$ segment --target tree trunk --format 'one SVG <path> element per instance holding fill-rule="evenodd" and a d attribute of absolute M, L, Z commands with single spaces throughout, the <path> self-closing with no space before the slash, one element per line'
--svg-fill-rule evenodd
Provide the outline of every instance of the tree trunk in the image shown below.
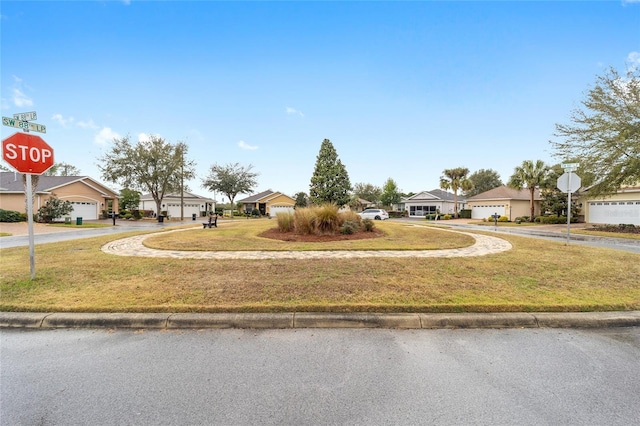
<path fill-rule="evenodd" d="M 533 222 L 534 222 L 535 209 L 534 204 L 534 197 L 535 187 L 531 188 L 530 189 L 530 221 Z"/>

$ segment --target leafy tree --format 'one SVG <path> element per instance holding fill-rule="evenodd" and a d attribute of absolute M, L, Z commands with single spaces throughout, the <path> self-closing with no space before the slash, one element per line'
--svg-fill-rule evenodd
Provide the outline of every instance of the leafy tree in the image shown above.
<path fill-rule="evenodd" d="M 515 168 L 513 174 L 510 178 L 508 185 L 516 189 L 520 189 L 527 188 L 530 193 L 530 222 L 534 221 L 535 210 L 534 206 L 535 189 L 541 187 L 548 181 L 549 168 L 542 160 L 533 161 L 529 160 L 525 160 L 522 165 Z"/>
<path fill-rule="evenodd" d="M 157 136 L 153 135 L 148 140 L 140 141 L 134 145 L 130 142 L 129 136 L 114 140 L 113 146 L 100 160 L 98 167 L 101 171 L 103 179 L 120 185 L 124 187 L 150 193 L 156 204 L 156 212 L 159 218 L 161 214 L 161 204 L 165 194 L 182 191 L 181 183 L 186 179 L 191 179 L 195 176 L 192 162 L 186 163 L 184 158 L 188 148 L 182 141 L 174 145 Z"/>
<path fill-rule="evenodd" d="M 597 77 L 595 85 L 586 95 L 586 99 L 582 101 L 582 107 L 571 111 L 571 124 L 556 124 L 556 136 L 562 140 L 550 142 L 556 151 L 556 156 L 565 160 L 572 158 L 579 162 L 584 172 L 583 185 L 588 186 L 593 184 L 588 193 L 595 195 L 604 195 L 614 193 L 622 186 L 637 184 L 640 180 L 640 67 L 628 69 L 626 77 L 621 77 L 612 67 L 603 75 Z"/>
<path fill-rule="evenodd" d="M 557 179 L 565 172 L 559 163 L 554 166 L 550 167 L 545 180 L 540 186 L 540 194 L 542 198 L 541 206 L 543 212 L 550 212 L 558 216 L 565 215 L 568 210 L 567 205 L 568 195 L 557 188 Z M 578 213 L 578 207 L 574 198 L 572 201 L 571 211 L 572 217 L 576 217 Z"/>
<path fill-rule="evenodd" d="M 499 175 L 494 169 L 481 169 L 469 175 L 469 179 L 473 184 L 473 188 L 465 192 L 465 197 L 471 197 L 490 190 L 499 187 L 503 185 Z"/>
<path fill-rule="evenodd" d="M 206 178 L 202 180 L 202 187 L 225 194 L 229 199 L 229 205 L 234 206 L 234 198 L 239 194 L 246 193 L 250 193 L 257 184 L 257 173 L 250 171 L 254 168 L 251 164 L 245 167 L 242 166 L 238 163 L 221 165 L 215 164 L 211 166 L 209 174 Z"/>
<path fill-rule="evenodd" d="M 295 200 L 295 206 L 298 207 L 307 207 L 308 202 L 307 201 L 308 195 L 304 192 L 299 192 L 294 195 Z"/>
<path fill-rule="evenodd" d="M 384 184 L 383 187 L 382 193 L 380 197 L 380 201 L 382 205 L 391 207 L 392 206 L 399 203 L 402 197 L 399 191 L 396 182 L 392 178 L 388 178 Z"/>
<path fill-rule="evenodd" d="M 458 190 L 467 191 L 471 190 L 473 184 L 467 176 L 469 173 L 469 169 L 464 167 L 460 167 L 452 169 L 445 169 L 440 179 L 440 188 L 446 190 L 452 190 L 454 194 L 454 210 L 455 218 L 458 218 Z"/>
<path fill-rule="evenodd" d="M 38 216 L 39 220 L 46 223 L 50 223 L 57 219 L 69 214 L 73 211 L 73 207 L 70 201 L 63 201 L 59 199 L 54 195 L 48 199 L 43 206 L 38 209 Z"/>
<path fill-rule="evenodd" d="M 81 175 L 81 171 L 76 167 L 72 165 L 67 163 L 62 162 L 60 163 L 54 163 L 53 166 L 43 173 L 43 175 L 50 176 L 77 176 Z"/>
<path fill-rule="evenodd" d="M 324 139 L 321 145 L 319 153 L 317 157 L 314 171 L 310 185 L 310 199 L 314 204 L 331 203 L 341 206 L 348 204 L 351 198 L 349 194 L 352 189 L 347 171 L 339 158 L 335 149 L 329 139 Z"/>
<path fill-rule="evenodd" d="M 140 201 L 140 194 L 138 191 L 127 188 L 123 188 L 120 193 L 119 205 L 122 210 L 128 210 L 137 209 L 139 205 Z"/>
<path fill-rule="evenodd" d="M 354 186 L 353 192 L 356 198 L 361 198 L 366 200 L 372 203 L 377 204 L 379 200 L 380 196 L 382 192 L 380 188 L 374 185 L 370 184 L 360 183 L 356 183 Z"/>

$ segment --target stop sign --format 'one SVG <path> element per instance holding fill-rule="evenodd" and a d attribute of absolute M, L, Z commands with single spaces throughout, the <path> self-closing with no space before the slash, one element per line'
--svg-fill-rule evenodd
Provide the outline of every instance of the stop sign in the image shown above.
<path fill-rule="evenodd" d="M 54 163 L 53 150 L 41 137 L 25 133 L 16 133 L 2 141 L 3 159 L 12 166 L 19 172 L 33 174 L 41 174 L 51 167 Z"/>
<path fill-rule="evenodd" d="M 581 184 L 581 178 L 573 172 L 566 172 L 557 179 L 557 188 L 563 192 L 567 193 L 571 192 L 572 193 L 576 191 L 580 188 Z"/>

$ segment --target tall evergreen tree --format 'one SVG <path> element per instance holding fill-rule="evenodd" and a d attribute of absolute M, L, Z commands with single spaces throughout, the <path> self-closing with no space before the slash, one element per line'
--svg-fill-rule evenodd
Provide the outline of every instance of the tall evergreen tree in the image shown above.
<path fill-rule="evenodd" d="M 317 157 L 313 175 L 311 179 L 309 196 L 311 201 L 315 204 L 332 203 L 341 206 L 347 204 L 350 200 L 350 192 L 352 189 L 347 171 L 338 157 L 337 153 L 333 145 L 329 139 L 324 139 L 321 145 L 319 153 Z"/>

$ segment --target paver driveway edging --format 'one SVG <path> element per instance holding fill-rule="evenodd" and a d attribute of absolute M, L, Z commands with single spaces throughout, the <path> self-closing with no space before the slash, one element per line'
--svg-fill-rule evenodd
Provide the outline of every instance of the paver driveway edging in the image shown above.
<path fill-rule="evenodd" d="M 360 258 L 392 257 L 399 258 L 432 258 L 443 257 L 447 258 L 460 257 L 481 256 L 503 252 L 511 249 L 512 245 L 507 241 L 496 237 L 449 230 L 442 230 L 448 232 L 454 232 L 470 236 L 476 240 L 475 244 L 464 248 L 433 250 L 346 250 L 324 251 L 194 251 L 162 250 L 145 247 L 142 241 L 156 234 L 147 234 L 119 239 L 108 243 L 101 247 L 102 252 L 122 256 L 189 259 L 251 259 L 255 260 L 274 259 L 295 259 Z M 185 231 L 185 229 L 169 231 L 176 232 Z"/>

